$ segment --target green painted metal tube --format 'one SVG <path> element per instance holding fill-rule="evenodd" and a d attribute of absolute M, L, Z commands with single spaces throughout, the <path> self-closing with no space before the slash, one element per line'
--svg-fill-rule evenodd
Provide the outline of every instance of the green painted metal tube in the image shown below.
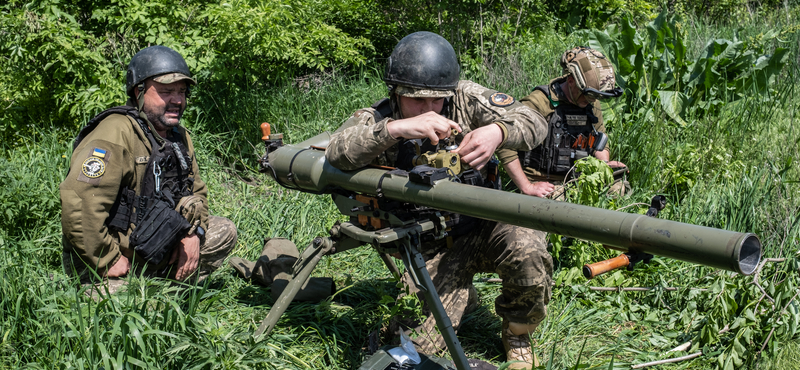
<path fill-rule="evenodd" d="M 296 145 L 286 145 L 268 155 L 272 175 L 283 186 L 308 192 L 325 193 L 337 188 L 368 194 L 376 195 L 379 185 L 386 198 L 430 207 L 456 213 L 601 243 L 623 251 L 643 252 L 736 272 L 746 275 L 754 273 L 761 257 L 761 243 L 755 234 L 729 231 L 649 217 L 643 215 L 618 212 L 446 181 L 440 181 L 431 186 L 410 182 L 407 177 L 389 174 L 383 169 L 368 168 L 352 171 L 340 171 L 325 160 L 324 151 L 310 147 L 327 147 L 330 133 L 324 133 Z"/>

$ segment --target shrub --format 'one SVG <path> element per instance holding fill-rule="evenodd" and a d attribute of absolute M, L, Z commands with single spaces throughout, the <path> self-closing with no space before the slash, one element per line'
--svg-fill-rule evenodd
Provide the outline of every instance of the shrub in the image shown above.
<path fill-rule="evenodd" d="M 221 3 L 210 1 L 185 2 L 175 1 L 69 1 L 45 0 L 26 3 L 20 0 L 13 0 L 0 7 L 0 53 L 6 57 L 0 59 L 0 97 L 5 106 L 0 115 L 0 132 L 6 141 L 14 136 L 19 143 L 30 131 L 30 122 L 53 122 L 55 126 L 73 130 L 93 114 L 125 100 L 123 85 L 125 68 L 132 55 L 141 48 L 156 44 L 168 46 L 180 52 L 202 83 L 229 85 L 238 83 L 267 82 L 284 76 L 329 68 L 338 65 L 361 65 L 365 62 L 364 53 L 373 49 L 365 38 L 349 36 L 334 26 L 320 21 L 337 4 L 320 1 L 295 2 L 283 0 L 237 0 Z"/>

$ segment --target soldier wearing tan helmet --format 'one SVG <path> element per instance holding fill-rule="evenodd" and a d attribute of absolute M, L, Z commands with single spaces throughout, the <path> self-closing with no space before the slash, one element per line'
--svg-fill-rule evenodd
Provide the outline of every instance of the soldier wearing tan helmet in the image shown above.
<path fill-rule="evenodd" d="M 540 113 L 548 120 L 549 132 L 543 144 L 531 151 L 500 150 L 497 155 L 510 176 L 522 193 L 540 197 L 563 198 L 562 186 L 577 160 L 589 156 L 593 156 L 608 163 L 616 175 L 627 172 L 626 164 L 616 161 L 610 161 L 610 154 L 599 100 L 620 97 L 622 89 L 615 87 L 615 73 L 611 63 L 601 52 L 585 47 L 576 47 L 565 52 L 559 61 L 565 75 L 552 80 L 549 84 L 536 87 L 533 92 L 520 101 Z M 628 183 L 621 180 L 611 186 L 610 194 L 624 194 Z"/>
<path fill-rule="evenodd" d="M 126 284 L 125 276 L 138 275 L 169 278 L 185 281 L 196 277 L 202 279 L 219 267 L 236 243 L 237 233 L 234 224 L 226 218 L 209 216 L 206 185 L 201 178 L 192 141 L 188 132 L 179 123 L 186 106 L 189 87 L 196 84 L 183 57 L 177 52 L 165 46 L 152 46 L 139 51 L 131 60 L 127 69 L 126 89 L 129 99 L 126 105 L 110 108 L 96 116 L 80 132 L 74 143 L 69 173 L 59 187 L 62 207 L 63 261 L 65 271 L 84 284 L 98 284 L 98 291 L 112 293 Z"/>

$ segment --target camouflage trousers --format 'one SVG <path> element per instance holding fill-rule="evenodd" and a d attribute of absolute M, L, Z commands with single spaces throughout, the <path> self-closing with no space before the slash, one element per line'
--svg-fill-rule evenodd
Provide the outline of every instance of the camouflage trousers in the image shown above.
<path fill-rule="evenodd" d="M 540 231 L 489 221 L 479 221 L 473 231 L 454 240 L 453 247 L 423 245 L 421 251 L 426 261 L 426 265 L 438 294 L 454 328 L 458 330 L 469 301 L 474 275 L 478 273 L 498 273 L 503 282 L 501 293 L 495 301 L 495 309 L 499 316 L 508 321 L 527 324 L 538 324 L 545 318 L 547 305 L 551 297 L 553 266 L 552 258 L 546 249 L 546 234 Z M 435 354 L 446 350 L 445 341 L 436 328 L 436 321 L 426 306 L 423 314 L 427 315 L 422 324 L 412 328 L 418 335 L 414 340 L 419 351 L 428 354 Z M 407 272 L 403 278 L 411 293 L 418 292 Z"/>
<path fill-rule="evenodd" d="M 222 265 L 225 259 L 235 247 L 238 235 L 235 225 L 227 218 L 215 216 L 209 216 L 208 232 L 206 231 L 205 240 L 200 246 L 200 256 L 197 270 L 189 277 L 183 280 L 187 282 L 201 282 Z M 68 253 L 62 252 L 62 259 L 63 266 L 67 275 L 79 277 L 82 286 L 94 285 L 97 289 L 93 289 L 89 294 L 94 294 L 98 290 L 104 294 L 107 288 L 108 294 L 113 294 L 128 283 L 126 277 L 118 278 L 104 278 L 102 282 L 97 282 L 96 274 L 79 259 Z M 167 278 L 174 279 L 177 269 L 172 265 L 168 265 L 164 268 L 158 268 L 134 260 L 132 267 L 126 276 L 137 276 Z"/>

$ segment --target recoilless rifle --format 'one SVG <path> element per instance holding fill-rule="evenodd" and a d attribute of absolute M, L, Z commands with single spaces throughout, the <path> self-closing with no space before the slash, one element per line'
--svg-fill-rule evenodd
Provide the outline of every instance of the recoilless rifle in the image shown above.
<path fill-rule="evenodd" d="M 295 145 L 284 145 L 282 134 L 271 134 L 267 123 L 261 125 L 267 153 L 260 159 L 260 171 L 270 174 L 282 187 L 317 194 L 330 194 L 340 213 L 350 216 L 350 221 L 335 224 L 329 231 L 330 237 L 316 237 L 293 266 L 293 277 L 255 333 L 256 338 L 269 334 L 322 257 L 369 244 L 377 250 L 391 271 L 398 277 L 399 271 L 388 255 L 400 254 L 410 276 L 422 294 L 435 319 L 457 370 L 468 370 L 469 365 L 449 319 L 436 292 L 419 249 L 422 241 L 447 239 L 453 216 L 459 214 L 597 242 L 632 256 L 658 255 L 749 275 L 753 273 L 761 259 L 761 243 L 755 234 L 730 231 L 660 219 L 644 215 L 624 213 L 502 191 L 479 186 L 483 180 L 474 169 L 462 168 L 458 156 L 448 151 L 454 148 L 443 142 L 436 152 L 418 154 L 413 161 L 416 166 L 410 171 L 384 167 L 369 167 L 352 171 L 342 171 L 332 166 L 325 158 L 325 149 L 330 141 L 331 133 L 325 132 Z M 452 369 L 449 363 L 440 366 Z"/>

